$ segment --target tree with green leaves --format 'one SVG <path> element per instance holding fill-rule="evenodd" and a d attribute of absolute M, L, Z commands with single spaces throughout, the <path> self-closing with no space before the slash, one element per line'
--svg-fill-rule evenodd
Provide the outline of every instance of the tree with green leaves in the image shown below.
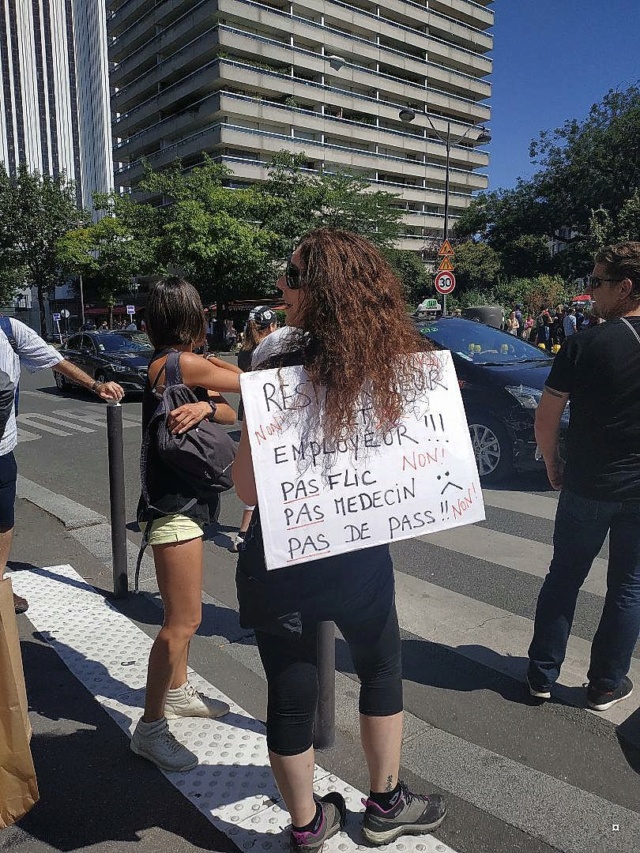
<path fill-rule="evenodd" d="M 87 286 L 94 289 L 109 311 L 109 326 L 113 323 L 113 309 L 117 293 L 129 291 L 136 277 L 162 271 L 157 261 L 158 227 L 158 211 L 153 205 L 136 203 L 129 195 L 111 194 L 94 194 L 94 208 L 103 215 L 96 222 L 87 222 L 81 227 L 71 230 L 60 238 L 57 249 L 60 262 L 66 270 L 76 275 L 82 275 Z"/>
<path fill-rule="evenodd" d="M 610 242 L 640 238 L 634 200 L 640 190 L 640 88 L 634 84 L 624 91 L 610 90 L 600 103 L 594 104 L 585 120 L 571 119 L 553 131 L 543 131 L 531 145 L 530 155 L 538 170 L 530 180 L 519 180 L 515 188 L 487 193 L 476 198 L 455 224 L 455 233 L 460 238 L 480 237 L 500 254 L 504 269 L 510 274 L 531 275 L 548 272 L 557 272 L 569 279 L 583 274 L 602 238 Z M 541 248 L 541 242 L 551 240 L 563 242 L 566 250 L 558 252 L 552 260 Z M 605 219 L 608 227 L 601 227 Z"/>
<path fill-rule="evenodd" d="M 184 173 L 179 162 L 163 172 L 148 171 L 140 185 L 141 189 L 157 196 L 161 195 L 171 202 L 158 209 L 157 259 L 162 266 L 177 268 L 199 289 L 204 302 L 217 301 L 224 303 L 231 299 L 262 293 L 274 283 L 272 260 L 277 255 L 278 235 L 268 224 L 259 223 L 261 203 L 254 188 L 233 189 L 225 185 L 232 173 L 225 167 L 206 159 L 204 164 Z"/>
<path fill-rule="evenodd" d="M 398 236 L 402 211 L 397 205 L 398 195 L 382 190 L 372 190 L 369 182 L 365 177 L 341 172 L 312 175 L 304 172 L 303 167 L 308 158 L 304 153 L 294 155 L 282 150 L 271 161 L 267 180 L 256 187 L 256 193 L 262 201 L 261 222 L 270 225 L 282 238 L 284 254 L 288 254 L 303 234 L 312 229 L 325 226 L 353 231 L 366 237 L 380 247 L 391 249 Z"/>
<path fill-rule="evenodd" d="M 426 265 L 416 253 L 408 250 L 388 249 L 383 251 L 393 270 L 402 283 L 404 288 L 406 301 L 412 306 L 416 306 L 426 297 L 436 295 L 433 285 L 433 276 L 427 269 Z"/>
<path fill-rule="evenodd" d="M 498 280 L 501 270 L 501 264 L 499 255 L 492 247 L 482 242 L 470 240 L 454 245 L 454 263 L 456 279 L 459 290 L 463 291 L 471 288 L 488 289 L 495 285 Z"/>
<path fill-rule="evenodd" d="M 45 305 L 45 297 L 52 294 L 56 285 L 64 283 L 67 272 L 61 264 L 58 252 L 58 241 L 69 231 L 88 222 L 89 214 L 77 206 L 74 185 L 63 175 L 56 177 L 30 172 L 23 163 L 15 176 L 7 174 L 4 166 L 0 166 L 0 282 L 5 289 L 5 294 L 28 285 L 36 285 L 40 314 L 41 335 L 47 336 Z"/>

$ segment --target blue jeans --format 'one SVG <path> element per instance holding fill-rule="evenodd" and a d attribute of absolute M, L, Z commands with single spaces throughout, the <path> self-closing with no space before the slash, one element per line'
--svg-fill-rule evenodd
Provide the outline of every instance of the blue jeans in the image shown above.
<path fill-rule="evenodd" d="M 610 540 L 606 598 L 600 622 L 592 644 L 588 680 L 597 690 L 608 691 L 615 689 L 629 670 L 632 656 L 640 630 L 640 502 L 610 502 L 585 498 L 563 489 L 559 499 L 553 538 L 554 554 L 537 602 L 533 640 L 529 649 L 529 681 L 539 687 L 549 687 L 557 680 L 565 655 L 579 591 L 608 533 Z"/>

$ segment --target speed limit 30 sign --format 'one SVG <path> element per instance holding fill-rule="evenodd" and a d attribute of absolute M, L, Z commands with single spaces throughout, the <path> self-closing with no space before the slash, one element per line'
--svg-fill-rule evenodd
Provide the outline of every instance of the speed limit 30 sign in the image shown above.
<path fill-rule="evenodd" d="M 439 271 L 434 278 L 434 286 L 438 292 L 444 295 L 450 294 L 455 289 L 456 283 L 455 275 L 451 272 L 447 271 Z"/>

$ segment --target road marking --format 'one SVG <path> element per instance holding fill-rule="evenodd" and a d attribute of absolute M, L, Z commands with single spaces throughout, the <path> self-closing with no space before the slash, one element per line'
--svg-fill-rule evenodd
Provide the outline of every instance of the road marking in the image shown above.
<path fill-rule="evenodd" d="M 396 602 L 400 627 L 419 637 L 443 645 L 458 654 L 489 667 L 517 680 L 524 682 L 527 662 L 527 653 L 533 632 L 533 621 L 401 572 L 396 572 Z M 584 701 L 584 684 L 590 656 L 590 642 L 571 635 L 559 682 L 554 689 L 554 695 L 569 704 L 580 706 Z M 623 723 L 640 705 L 640 691 L 604 713 L 590 712 L 617 724 Z M 635 683 L 640 683 L 640 661 L 633 658 L 629 675 Z"/>
<path fill-rule="evenodd" d="M 555 520 L 558 503 L 557 499 L 524 492 L 494 490 L 483 488 L 483 497 L 486 505 L 548 520 Z"/>
<path fill-rule="evenodd" d="M 451 530 L 418 536 L 422 541 L 440 548 L 469 556 L 540 578 L 545 578 L 553 555 L 553 547 L 539 542 L 533 542 L 523 538 L 484 527 L 469 525 Z M 602 597 L 606 595 L 607 560 L 596 557 L 589 575 L 582 586 L 583 590 Z"/>
<path fill-rule="evenodd" d="M 69 410 L 54 410 L 52 414 L 67 418 L 76 419 L 82 422 L 96 426 L 106 428 L 107 424 L 106 408 L 90 406 L 85 409 Z M 123 428 L 140 427 L 141 419 L 135 415 L 123 411 L 122 418 Z"/>
<path fill-rule="evenodd" d="M 41 431 L 60 436 L 68 436 L 74 433 L 68 432 L 47 425 L 48 422 L 59 426 L 63 426 L 80 432 L 89 433 L 96 431 L 76 424 L 62 421 L 59 417 L 55 418 L 39 413 L 28 413 L 26 414 L 20 413 L 16 418 L 17 423 L 33 427 Z M 46 422 L 41 424 L 40 420 Z"/>
<path fill-rule="evenodd" d="M 85 409 L 73 410 L 53 410 L 52 414 L 56 417 L 41 413 L 21 413 L 16 416 L 17 428 L 17 443 L 41 439 L 41 435 L 21 428 L 24 424 L 40 431 L 61 437 L 67 437 L 77 432 L 86 433 L 95 433 L 96 427 L 107 428 L 106 413 L 106 408 L 98 408 L 91 405 Z M 140 428 L 141 419 L 137 415 L 128 413 L 122 417 L 123 429 L 132 428 Z M 90 424 L 91 426 L 85 426 L 81 424 Z M 67 429 L 73 431 L 68 433 Z"/>
<path fill-rule="evenodd" d="M 151 639 L 100 595 L 69 565 L 15 572 L 11 577 L 16 592 L 30 600 L 29 620 L 51 645 L 70 670 L 125 732 L 130 735 L 142 713 L 148 655 L 152 644 Z M 283 832 L 289 821 L 269 766 L 264 726 L 196 673 L 189 677 L 195 688 L 231 704 L 231 713 L 220 720 L 184 719 L 171 721 L 171 728 L 185 745 L 199 756 L 200 763 L 194 770 L 183 773 L 164 773 L 167 779 L 220 830 L 242 850 L 268 849 L 277 853 L 288 851 L 288 833 Z M 324 844 L 326 853 L 340 853 L 363 849 L 360 833 L 361 793 L 316 764 L 314 789 L 321 795 L 331 790 L 338 790 L 345 798 L 349 812 L 346 829 Z M 431 835 L 403 838 L 384 849 L 430 853 L 456 853 Z M 131 755 L 129 761 L 141 760 Z"/>

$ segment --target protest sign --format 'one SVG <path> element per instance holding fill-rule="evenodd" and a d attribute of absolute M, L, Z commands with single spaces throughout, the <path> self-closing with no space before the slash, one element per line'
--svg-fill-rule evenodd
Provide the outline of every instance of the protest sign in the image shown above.
<path fill-rule="evenodd" d="M 323 393 L 316 394 L 302 367 L 289 367 L 248 373 L 241 376 L 242 395 L 255 472 L 267 569 L 273 569 L 484 520 L 482 493 L 455 370 L 449 352 L 417 353 L 422 362 L 422 388 L 406 390 L 404 417 L 384 436 L 375 430 L 375 413 L 365 392 L 362 396 L 352 436 L 338 443 L 324 436 L 321 430 Z"/>

